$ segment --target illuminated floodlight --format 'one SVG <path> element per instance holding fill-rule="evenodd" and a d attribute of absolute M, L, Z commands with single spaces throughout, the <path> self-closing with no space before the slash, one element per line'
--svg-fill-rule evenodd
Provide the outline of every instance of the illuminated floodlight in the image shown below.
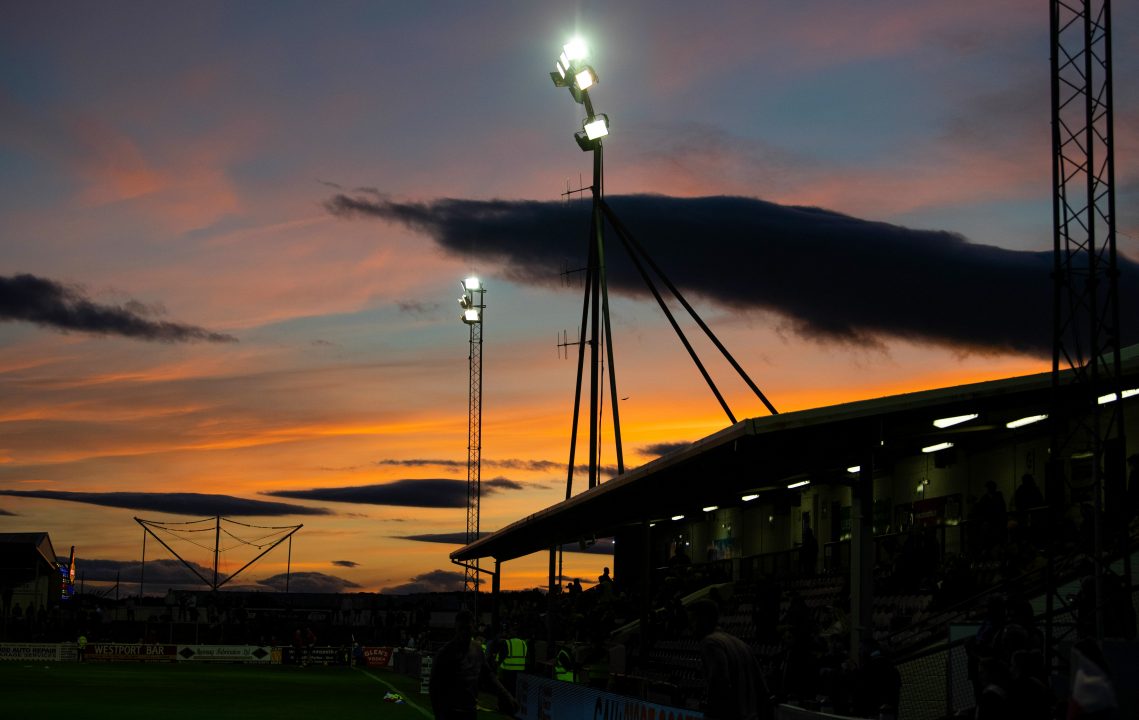
<path fill-rule="evenodd" d="M 943 442 L 941 443 L 921 448 L 923 453 L 932 453 L 947 449 L 954 447 L 953 442 Z"/>
<path fill-rule="evenodd" d="M 481 289 L 480 281 L 478 277 L 472 276 L 465 279 L 462 283 L 466 291 L 477 291 Z"/>
<path fill-rule="evenodd" d="M 675 515 L 671 517 L 672 522 L 673 521 L 677 521 L 682 520 L 686 517 L 682 514 L 678 514 L 680 515 Z"/>
<path fill-rule="evenodd" d="M 481 322 L 481 315 L 478 308 L 470 308 L 465 310 L 462 317 L 463 322 L 469 324 L 476 324 Z"/>
<path fill-rule="evenodd" d="M 746 502 L 750 502 L 757 499 L 760 496 L 757 494 L 750 494 L 741 496 L 741 501 Z"/>
<path fill-rule="evenodd" d="M 568 60 L 568 64 L 574 64 L 580 61 L 588 58 L 588 49 L 584 41 L 579 37 L 573 37 L 563 48 L 563 56 Z"/>
<path fill-rule="evenodd" d="M 650 524 L 649 522 L 649 527 L 651 528 L 656 526 L 656 524 L 655 522 L 651 522 Z"/>
<path fill-rule="evenodd" d="M 609 121 L 607 115 L 601 114 L 586 121 L 583 125 L 583 129 L 588 139 L 592 141 L 607 136 L 609 132 Z"/>
<path fill-rule="evenodd" d="M 804 480 L 798 482 L 792 483 L 787 485 L 787 489 L 793 489 L 810 485 L 811 480 Z"/>
<path fill-rule="evenodd" d="M 703 513 L 704 512 L 713 512 L 719 509 L 717 505 L 711 505 L 702 508 Z"/>
<path fill-rule="evenodd" d="M 592 67 L 587 66 L 574 73 L 574 85 L 577 90 L 584 92 L 599 82 L 596 74 Z"/>
<path fill-rule="evenodd" d="M 1045 414 L 1023 417 L 1006 423 L 1006 428 L 1013 429 L 1033 424 L 1048 419 L 1049 415 Z"/>
<path fill-rule="evenodd" d="M 942 429 L 946 428 L 970 421 L 979 417 L 980 416 L 976 413 L 975 413 L 937 419 L 933 421 L 933 425 L 938 428 Z"/>
<path fill-rule="evenodd" d="M 851 474 L 856 474 L 860 473 L 861 469 L 861 465 L 855 465 L 846 468 L 846 471 Z"/>

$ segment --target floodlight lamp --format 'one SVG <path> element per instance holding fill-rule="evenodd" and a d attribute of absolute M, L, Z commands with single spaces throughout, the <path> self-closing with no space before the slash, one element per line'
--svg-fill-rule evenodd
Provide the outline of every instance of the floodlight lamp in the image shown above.
<path fill-rule="evenodd" d="M 587 59 L 588 55 L 588 49 L 583 40 L 579 37 L 574 37 L 568 43 L 563 46 L 563 57 L 569 61 L 567 64 Z"/>
<path fill-rule="evenodd" d="M 1048 414 L 1041 414 L 1039 415 L 1029 416 L 1017 419 L 1006 423 L 1006 428 L 1010 429 L 1014 429 L 1036 423 L 1048 419 Z"/>
<path fill-rule="evenodd" d="M 478 308 L 470 308 L 465 310 L 462 319 L 464 323 L 473 325 L 481 322 L 480 312 Z"/>
<path fill-rule="evenodd" d="M 609 129 L 609 120 L 606 114 L 602 114 L 589 118 L 583 125 L 583 129 L 588 140 L 592 141 L 597 140 L 608 135 Z"/>
<path fill-rule="evenodd" d="M 855 465 L 846 468 L 846 471 L 851 474 L 856 474 L 860 473 L 861 469 L 861 465 Z"/>
<path fill-rule="evenodd" d="M 472 299 L 468 296 L 464 295 L 463 297 L 459 297 L 457 301 L 461 308 L 465 310 L 472 307 Z"/>
<path fill-rule="evenodd" d="M 685 516 L 682 514 L 678 514 L 680 515 L 675 515 L 670 518 L 674 521 L 676 521 L 683 520 Z"/>
<path fill-rule="evenodd" d="M 706 506 L 702 508 L 703 513 L 704 512 L 713 512 L 719 509 L 717 505 L 709 505 L 711 506 Z"/>
<path fill-rule="evenodd" d="M 760 496 L 757 494 L 749 494 L 741 496 L 741 501 L 746 502 L 750 502 L 758 498 Z"/>
<path fill-rule="evenodd" d="M 472 276 L 465 279 L 463 283 L 465 291 L 477 291 L 481 289 L 480 281 L 478 277 Z"/>
<path fill-rule="evenodd" d="M 585 66 L 584 68 L 574 73 L 574 86 L 579 91 L 584 92 L 599 82 L 598 78 L 593 68 L 589 66 Z"/>
<path fill-rule="evenodd" d="M 787 489 L 794 489 L 805 486 L 810 485 L 810 480 L 805 480 L 793 483 L 787 485 Z"/>

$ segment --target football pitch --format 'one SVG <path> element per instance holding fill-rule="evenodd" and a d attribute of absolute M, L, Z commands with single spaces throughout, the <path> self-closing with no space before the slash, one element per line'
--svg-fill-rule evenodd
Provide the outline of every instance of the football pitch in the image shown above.
<path fill-rule="evenodd" d="M 0 715 L 4 718 L 73 717 L 158 720 L 236 718 L 292 718 L 314 720 L 366 717 L 388 720 L 423 720 L 433 717 L 427 695 L 419 695 L 419 679 L 387 671 L 325 666 L 299 667 L 276 665 L 259 666 L 230 664 L 42 663 L 0 662 Z M 479 720 L 503 720 L 504 715 L 480 709 Z M 384 701 L 384 695 L 394 691 L 406 701 L 402 704 Z"/>

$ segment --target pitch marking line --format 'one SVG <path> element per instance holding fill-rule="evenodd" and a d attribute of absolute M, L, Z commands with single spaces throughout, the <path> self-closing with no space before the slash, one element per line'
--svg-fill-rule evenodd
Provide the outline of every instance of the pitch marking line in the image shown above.
<path fill-rule="evenodd" d="M 406 697 L 398 688 L 368 671 L 361 670 L 362 673 L 389 688 L 391 692 L 399 694 L 403 698 L 405 703 L 413 708 L 421 714 L 429 719 L 433 719 L 434 715 Z"/>

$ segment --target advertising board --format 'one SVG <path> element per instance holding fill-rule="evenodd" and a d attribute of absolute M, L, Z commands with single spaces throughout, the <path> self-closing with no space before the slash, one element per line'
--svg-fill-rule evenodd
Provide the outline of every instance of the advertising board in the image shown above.
<path fill-rule="evenodd" d="M 176 654 L 178 645 L 144 644 L 96 643 L 88 643 L 85 652 L 85 661 L 90 662 L 173 662 L 177 659 Z"/>

